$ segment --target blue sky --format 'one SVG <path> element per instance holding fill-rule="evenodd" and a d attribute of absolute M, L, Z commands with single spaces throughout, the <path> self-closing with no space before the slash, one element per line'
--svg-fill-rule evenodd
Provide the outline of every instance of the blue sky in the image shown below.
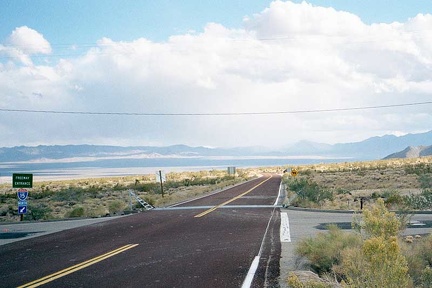
<path fill-rule="evenodd" d="M 0 16 L 1 20 L 1 33 L 4 38 L 16 27 L 26 25 L 38 31 L 42 31 L 47 40 L 60 44 L 80 43 L 93 43 L 102 37 L 108 37 L 117 41 L 129 41 L 141 37 L 147 38 L 156 41 L 166 40 L 169 36 L 180 33 L 185 33 L 190 30 L 201 31 L 207 22 L 218 22 L 230 27 L 241 27 L 242 17 L 262 10 L 271 2 L 267 1 L 248 1 L 242 0 L 226 1 L 169 1 L 165 0 L 155 1 L 130 0 L 122 1 L 114 0 L 98 1 L 92 0 L 60 1 L 42 1 L 26 0 L 11 1 L 7 0 L 3 2 Z"/>
<path fill-rule="evenodd" d="M 430 105 L 424 104 L 377 110 L 357 110 L 335 113 L 291 113 L 297 111 L 313 111 L 429 102 L 432 94 L 432 2 L 424 0 L 382 1 L 362 0 L 263 1 L 259 0 L 180 1 L 52 0 L 2 0 L 0 12 L 0 122 L 1 146 L 52 144 L 164 145 L 180 144 L 212 146 L 249 146 L 256 145 L 278 147 L 304 140 L 327 143 L 360 141 L 373 136 L 424 132 L 431 129 L 432 115 Z M 18 111 L 16 110 L 112 112 L 161 114 L 157 116 L 131 116 L 60 114 Z M 226 116 L 165 116 L 176 113 L 185 114 L 234 114 Z M 265 115 L 234 115 L 251 112 Z"/>
<path fill-rule="evenodd" d="M 311 4 L 327 7 L 332 7 L 336 9 L 353 13 L 360 17 L 362 21 L 368 24 L 375 23 L 390 23 L 395 21 L 404 22 L 409 18 L 415 17 L 419 13 L 432 13 L 432 6 L 430 1 L 426 0 L 415 0 L 411 1 L 407 0 L 317 0 L 313 1 L 307 1 Z M 303 1 L 292 1 L 300 4 Z"/>
<path fill-rule="evenodd" d="M 0 15 L 0 35 L 4 40 L 14 28 L 25 25 L 41 32 L 52 45 L 61 44 L 92 44 L 102 37 L 108 37 L 116 41 L 129 41 L 142 37 L 155 41 L 164 41 L 171 35 L 187 33 L 190 29 L 201 32 L 206 23 L 211 22 L 220 23 L 229 28 L 238 28 L 242 26 L 242 17 L 258 13 L 267 7 L 271 1 L 255 0 L 232 0 L 204 1 L 190 0 L 176 1 L 160 0 L 156 1 L 130 0 L 74 0 L 70 1 L 58 0 L 2 0 Z M 316 0 L 307 2 L 318 6 L 331 7 L 335 9 L 350 12 L 357 15 L 366 23 L 390 23 L 396 21 L 402 22 L 421 13 L 432 13 L 432 3 L 428 0 L 335 0 Z M 299 4 L 304 1 L 291 1 Z"/>

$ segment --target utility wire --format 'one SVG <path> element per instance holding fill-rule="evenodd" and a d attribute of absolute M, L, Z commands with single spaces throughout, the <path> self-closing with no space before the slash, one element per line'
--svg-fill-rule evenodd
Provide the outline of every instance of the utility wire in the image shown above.
<path fill-rule="evenodd" d="M 102 112 L 80 111 L 69 111 L 47 110 L 14 109 L 0 108 L 0 112 L 8 112 L 31 113 L 58 114 L 90 115 L 106 115 L 129 116 L 233 116 L 256 115 L 267 115 L 290 114 L 322 113 L 327 112 L 336 112 L 360 110 L 382 109 L 389 108 L 413 106 L 432 104 L 432 101 L 428 101 L 424 102 L 420 102 L 397 104 L 370 106 L 326 109 L 304 110 L 280 111 L 258 112 L 232 112 L 210 113 L 150 113 L 128 112 Z"/>
<path fill-rule="evenodd" d="M 337 44 L 340 45 L 363 44 L 378 42 L 386 42 L 401 41 L 401 35 L 406 36 L 414 36 L 418 39 L 423 38 L 428 38 L 432 36 L 432 34 L 422 35 L 420 36 L 417 34 L 430 32 L 432 29 L 422 29 L 420 30 L 409 30 L 395 31 L 400 33 L 399 38 L 391 39 L 384 39 L 380 37 L 371 35 L 356 35 L 354 39 L 348 35 L 337 35 L 315 34 L 308 33 L 299 35 L 276 35 L 268 37 L 250 38 L 214 38 L 214 40 L 222 40 L 236 42 L 247 42 L 260 41 L 264 42 L 283 41 L 294 41 L 319 38 L 336 39 L 346 39 L 347 43 Z M 128 48 L 134 41 L 118 41 L 120 42 L 92 44 L 88 43 L 74 44 L 50 44 L 50 47 L 56 50 L 60 49 L 69 50 L 73 47 L 78 50 L 83 49 L 92 49 L 96 48 L 102 50 L 95 51 L 98 55 L 119 54 L 127 55 L 132 53 L 130 52 L 117 52 L 113 51 L 105 52 L 101 52 L 106 48 L 116 47 L 118 45 L 124 45 Z M 18 59 L 22 56 L 27 56 L 33 59 L 36 58 L 48 58 L 65 57 L 82 56 L 86 54 L 81 52 L 75 51 L 68 52 L 48 54 L 41 53 L 16 55 L 0 55 L 0 59 Z M 18 45 L 13 46 L 3 46 L 4 49 L 3 54 L 9 54 L 7 48 L 22 50 L 24 48 L 37 48 L 40 46 L 34 45 L 30 46 Z M 175 46 L 180 44 L 167 41 L 157 42 L 147 39 L 149 45 L 166 44 L 170 46 Z"/>

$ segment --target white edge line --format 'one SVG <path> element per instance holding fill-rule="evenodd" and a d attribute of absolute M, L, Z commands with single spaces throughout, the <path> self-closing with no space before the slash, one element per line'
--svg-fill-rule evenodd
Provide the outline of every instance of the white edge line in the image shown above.
<path fill-rule="evenodd" d="M 247 288 L 251 287 L 252 282 L 255 275 L 255 273 L 258 267 L 259 263 L 260 256 L 255 256 L 255 257 L 250 267 L 246 277 L 241 287 L 243 288 Z"/>
<path fill-rule="evenodd" d="M 267 234 L 272 220 L 275 213 L 275 209 L 273 209 L 272 213 L 266 228 L 258 254 L 254 259 L 249 270 L 247 275 L 241 287 L 242 288 L 250 288 L 256 271 L 258 267 L 260 258 L 262 253 L 265 240 Z"/>
<path fill-rule="evenodd" d="M 282 180 L 279 187 L 279 192 L 277 197 L 273 206 L 276 206 L 279 200 L 281 194 L 282 184 Z"/>
<path fill-rule="evenodd" d="M 281 212 L 280 215 L 281 219 L 280 234 L 280 242 L 291 242 L 290 232 L 288 214 L 285 212 Z"/>

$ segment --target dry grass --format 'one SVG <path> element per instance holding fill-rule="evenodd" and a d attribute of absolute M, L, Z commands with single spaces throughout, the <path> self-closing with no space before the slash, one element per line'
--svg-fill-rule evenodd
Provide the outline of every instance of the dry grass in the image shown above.
<path fill-rule="evenodd" d="M 423 157 L 411 159 L 399 159 L 359 162 L 350 162 L 330 164 L 308 165 L 295 167 L 299 172 L 296 179 L 306 179 L 317 184 L 320 188 L 332 191 L 334 195 L 334 200 L 320 203 L 320 208 L 327 209 L 359 209 L 359 197 L 365 197 L 369 198 L 375 195 L 394 193 L 400 195 L 418 194 L 424 189 L 419 178 L 419 174 L 424 174 L 432 176 L 432 157 Z M 287 179 L 294 179 L 288 174 L 284 174 Z"/>
<path fill-rule="evenodd" d="M 68 217 L 99 217 L 115 213 L 121 213 L 125 210 L 130 210 L 131 206 L 133 210 L 142 208 L 135 199 L 130 197 L 128 190 L 132 188 L 140 198 L 158 207 L 163 207 L 217 191 L 259 175 L 264 169 L 237 169 L 237 177 L 228 177 L 226 170 L 218 170 L 191 172 L 169 173 L 165 176 L 167 181 L 164 185 L 164 198 L 161 194 L 160 184 L 156 183 L 154 175 L 139 175 L 133 176 L 45 181 L 35 182 L 30 190 L 28 200 L 30 213 L 24 217 L 29 220 L 58 219 Z M 11 188 L 11 184 L 1 184 L 0 189 L 0 221 L 18 221 L 16 189 Z M 274 168 L 270 168 L 271 172 L 275 172 Z"/>
<path fill-rule="evenodd" d="M 164 197 L 162 197 L 153 175 L 138 175 L 134 176 L 78 179 L 34 182 L 34 188 L 30 190 L 29 207 L 46 213 L 46 218 L 64 218 L 76 209 L 82 207 L 84 211 L 82 216 L 93 217 L 99 217 L 115 211 L 120 205 L 122 210 L 130 209 L 130 198 L 127 189 L 134 189 L 141 198 L 159 207 L 166 206 L 213 192 L 264 173 L 280 173 L 287 168 L 296 168 L 299 172 L 297 179 L 305 178 L 315 182 L 321 187 L 333 191 L 335 196 L 333 201 L 325 201 L 320 204 L 322 208 L 335 209 L 357 209 L 359 204 L 355 200 L 361 197 L 384 191 L 395 191 L 402 194 L 418 193 L 422 189 L 418 174 L 413 173 L 418 167 L 431 166 L 432 157 L 421 157 L 423 158 L 339 163 L 295 166 L 237 169 L 239 176 L 235 179 L 226 179 L 213 184 L 191 185 L 184 185 L 185 181 L 192 181 L 202 179 L 221 179 L 227 175 L 226 170 L 217 170 L 193 172 L 167 173 L 167 181 L 173 183 L 180 183 L 166 188 Z M 12 189 L 11 184 L 1 184 L 0 189 L 0 221 L 15 221 L 20 218 L 16 214 L 17 206 L 16 189 Z M 136 202 L 133 198 L 132 205 L 135 210 Z M 285 173 L 285 177 L 292 177 Z M 121 203 L 112 203 L 116 201 Z"/>

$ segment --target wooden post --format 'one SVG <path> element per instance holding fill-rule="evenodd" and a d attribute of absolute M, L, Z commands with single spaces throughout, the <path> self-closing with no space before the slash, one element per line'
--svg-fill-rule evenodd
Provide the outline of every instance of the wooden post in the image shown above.
<path fill-rule="evenodd" d="M 163 171 L 159 170 L 159 174 L 161 189 L 162 199 L 164 196 L 163 181 L 162 178 L 162 172 Z"/>

